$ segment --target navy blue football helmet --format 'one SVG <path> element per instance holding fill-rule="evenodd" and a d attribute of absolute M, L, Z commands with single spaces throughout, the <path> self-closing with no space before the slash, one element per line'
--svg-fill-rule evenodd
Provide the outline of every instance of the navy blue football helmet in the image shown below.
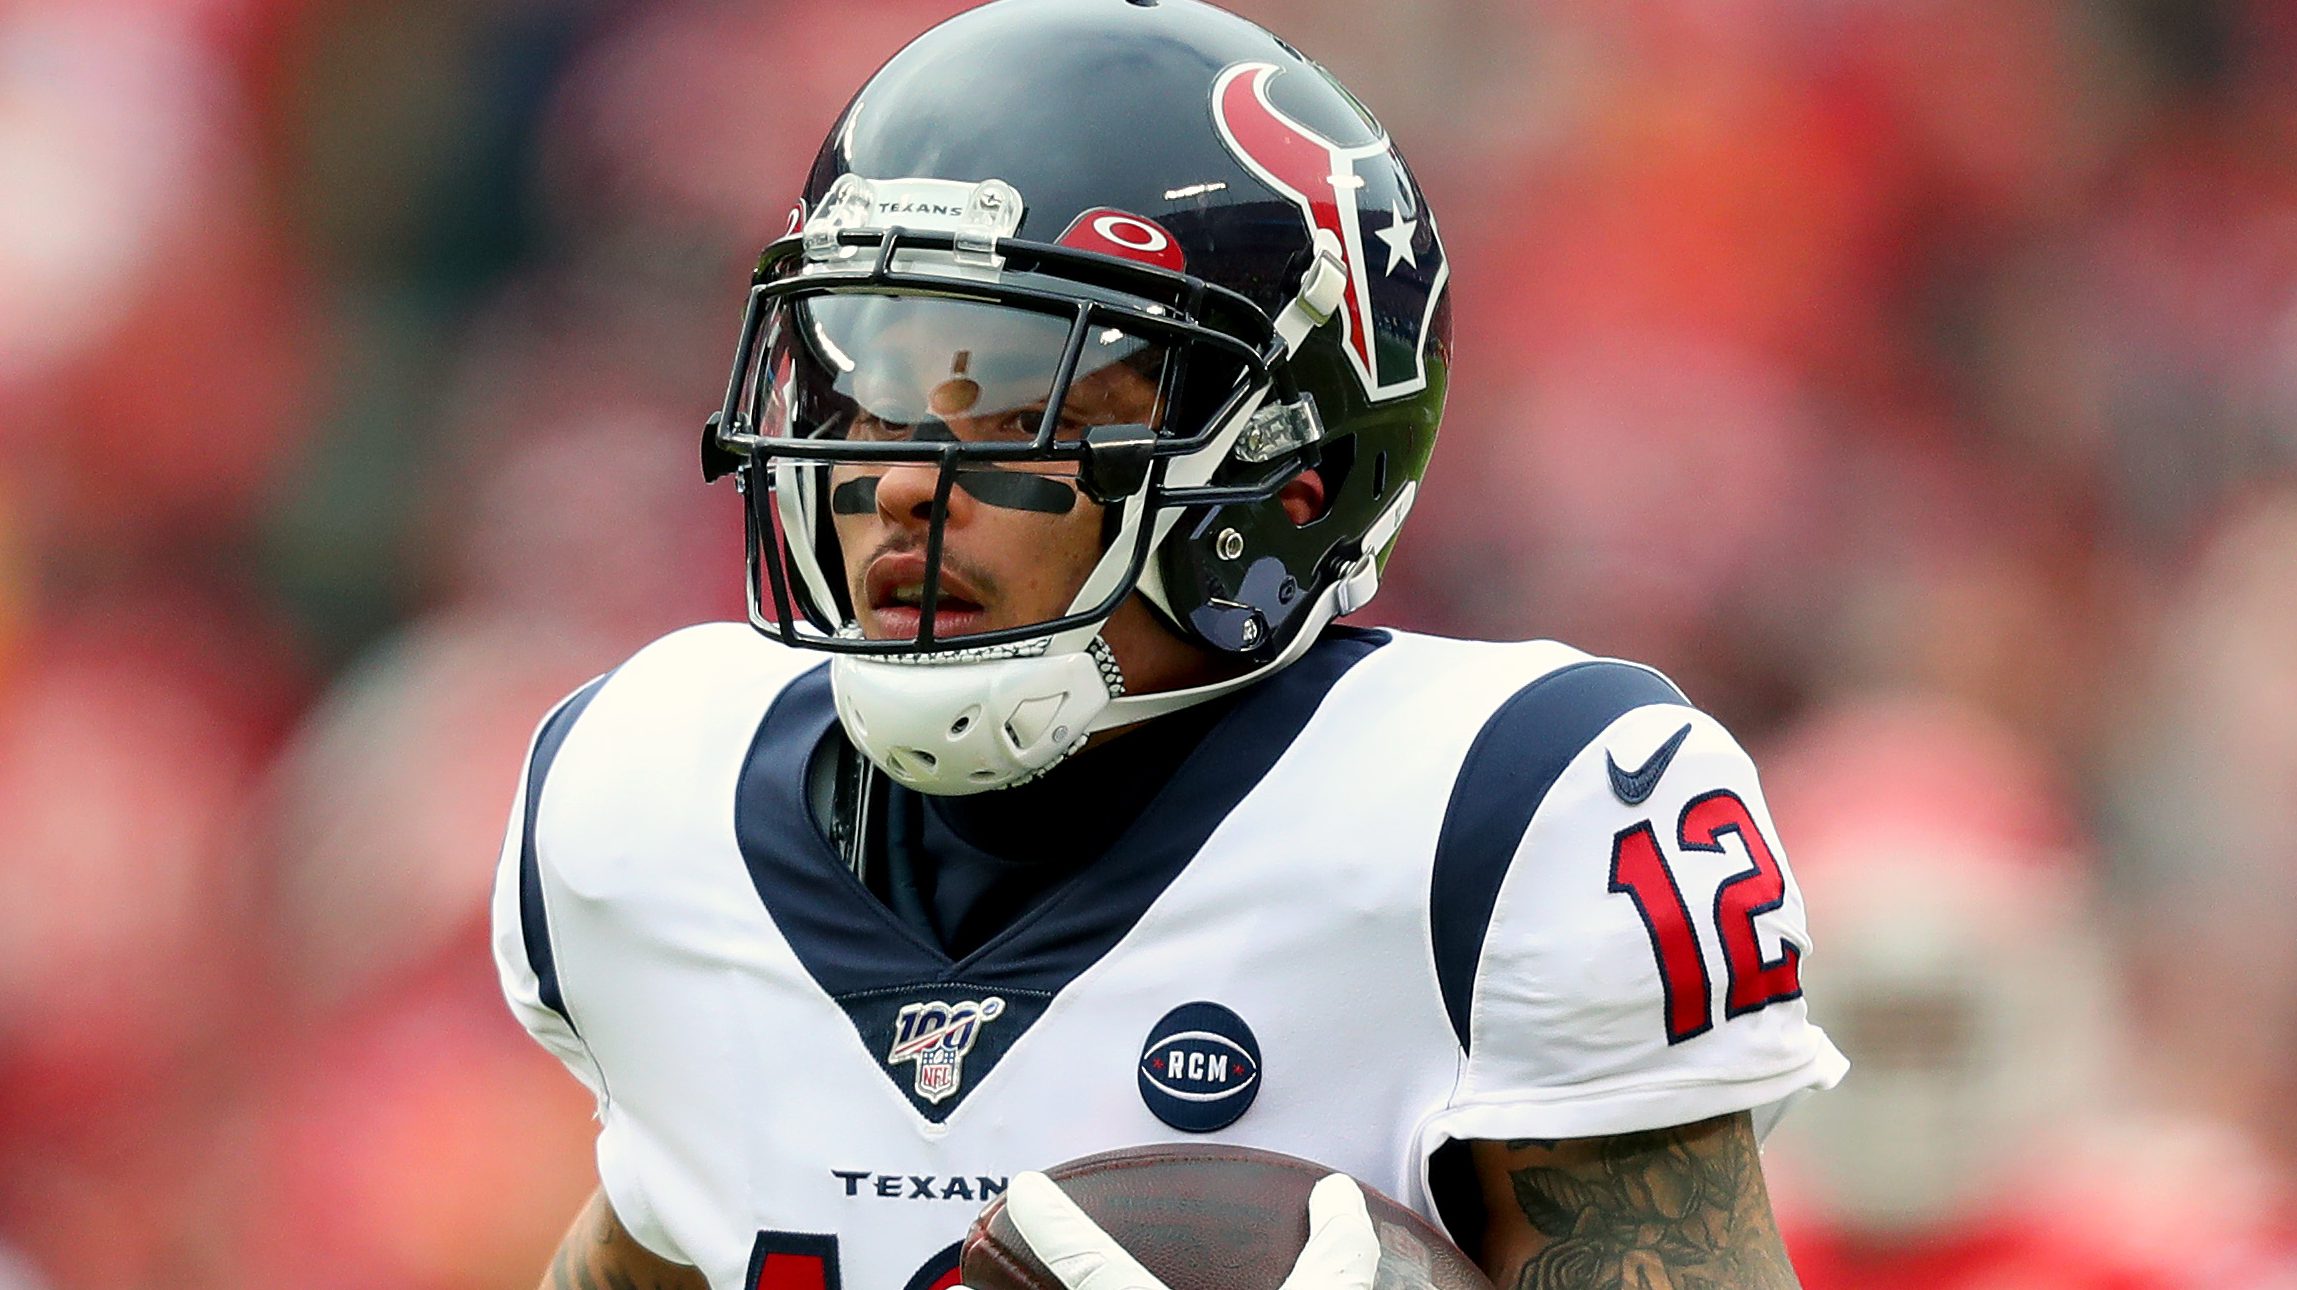
<path fill-rule="evenodd" d="M 723 405 L 703 435 L 705 476 L 736 475 L 747 499 L 752 622 L 781 642 L 838 653 L 840 708 L 857 743 L 897 778 L 931 792 L 964 792 L 1026 779 L 1101 730 L 1207 697 L 1290 662 L 1326 623 L 1368 601 L 1431 455 L 1450 364 L 1448 266 L 1431 210 L 1384 129 L 1328 72 L 1256 25 L 1195 0 L 999 0 L 939 25 L 903 49 L 861 88 L 823 145 L 787 229 L 759 260 Z M 1026 621 L 989 623 L 969 613 L 967 572 L 942 558 L 952 505 L 1099 526 L 1098 555 L 1069 572 L 1065 605 Z M 1185 639 L 1241 661 L 1238 681 L 1176 696 L 1129 695 L 1097 632 L 1135 590 Z M 838 546 L 841 522 L 874 506 L 896 465 L 917 479 L 924 548 L 887 589 L 848 579 Z M 1278 491 L 1310 468 L 1323 482 L 1322 514 L 1297 524 Z M 863 596 L 884 596 L 888 610 L 863 631 Z M 1014 681 L 1031 667 L 1062 682 Z"/>

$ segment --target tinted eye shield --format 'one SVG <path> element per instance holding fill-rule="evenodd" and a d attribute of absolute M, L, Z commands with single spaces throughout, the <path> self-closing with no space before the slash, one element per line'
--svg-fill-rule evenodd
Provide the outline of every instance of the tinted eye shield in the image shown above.
<path fill-rule="evenodd" d="M 946 461 L 952 454 L 946 445 L 782 439 L 760 421 L 767 394 L 758 367 L 780 324 L 805 297 L 850 294 L 937 297 L 1024 309 L 1067 321 L 1068 341 L 1037 431 L 1028 441 L 964 443 L 954 454 L 973 461 L 1107 461 L 1100 472 L 1087 463 L 1082 472 L 1105 479 L 1095 497 L 1128 496 L 1148 474 L 1139 434 L 1113 434 L 1058 440 L 1059 412 L 1090 332 L 1105 326 L 1163 345 L 1174 357 L 1164 376 L 1167 393 L 1208 357 L 1236 375 L 1215 411 L 1186 426 L 1165 425 L 1144 450 L 1148 459 L 1198 452 L 1244 401 L 1271 384 L 1271 368 L 1284 352 L 1267 314 L 1242 295 L 1184 274 L 1054 245 L 1003 238 L 994 244 L 1000 270 L 988 276 L 914 262 L 895 267 L 906 251 L 956 253 L 957 237 L 947 232 L 851 229 L 837 233 L 838 245 L 875 253 L 828 266 L 807 260 L 802 236 L 785 237 L 767 248 L 756 271 L 723 404 L 703 428 L 702 457 L 705 479 L 716 480 L 762 454 L 822 461 Z"/>
<path fill-rule="evenodd" d="M 1010 240 L 996 242 L 997 272 L 959 272 L 952 234 L 862 229 L 837 234 L 856 254 L 828 265 L 805 256 L 802 238 L 788 238 L 767 249 L 751 292 L 724 403 L 703 436 L 706 477 L 739 471 L 749 505 L 752 621 L 786 642 L 841 652 L 903 654 L 938 648 L 1028 648 L 1063 630 L 1100 621 L 1129 593 L 1145 566 L 1153 517 L 1160 509 L 1243 500 L 1252 487 L 1166 487 L 1157 461 L 1201 451 L 1250 402 L 1277 383 L 1271 368 L 1285 350 L 1266 314 L 1240 295 L 1181 274 L 1065 248 Z M 804 422 L 775 394 L 765 359 L 782 330 L 802 323 L 801 303 L 837 295 L 927 298 L 1029 311 L 1064 339 L 1034 433 L 995 437 L 954 433 L 928 416 L 911 422 L 896 440 L 792 428 L 772 421 Z M 1081 493 L 1111 510 L 1109 533 L 1122 514 L 1126 546 L 1106 552 L 1113 580 L 1096 580 L 1060 618 L 936 641 L 933 624 L 944 519 L 953 489 L 988 507 L 1053 516 L 1071 514 Z M 802 476 L 823 481 L 803 494 L 824 518 L 872 511 L 883 470 L 853 475 L 851 467 L 930 465 L 938 471 L 925 553 L 929 568 L 922 624 L 915 640 L 858 640 L 832 560 L 804 558 L 826 547 L 826 534 L 792 541 L 793 519 L 807 508 L 768 498 Z M 1186 417 L 1159 416 L 1163 424 L 1065 425 L 1060 414 L 1091 338 L 1106 342 L 1111 328 L 1155 346 L 1169 356 L 1157 378 L 1160 409 L 1173 408 L 1173 390 L 1195 370 L 1196 388 Z M 911 250 L 941 253 L 936 258 L 897 255 Z"/>

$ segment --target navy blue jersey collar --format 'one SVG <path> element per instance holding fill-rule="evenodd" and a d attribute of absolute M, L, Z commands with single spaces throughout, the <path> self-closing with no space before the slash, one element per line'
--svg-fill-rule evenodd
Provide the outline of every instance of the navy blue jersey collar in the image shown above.
<path fill-rule="evenodd" d="M 1053 995 L 1116 946 L 1293 742 L 1341 676 L 1389 639 L 1385 633 L 1334 628 L 1297 663 L 1246 691 L 1109 848 L 970 954 L 956 959 L 881 903 L 850 871 L 813 818 L 806 797 L 806 764 L 836 723 L 826 665 L 804 674 L 782 691 L 761 723 L 737 781 L 736 840 L 755 888 L 780 933 L 816 984 L 844 1009 L 859 1035 L 924 1120 L 942 1122 L 1041 1014 Z M 968 1029 L 959 1087 L 926 1093 L 926 1082 L 898 1052 L 902 1024 L 920 1009 L 974 1008 L 985 1020 Z"/>
<path fill-rule="evenodd" d="M 1130 828 L 1035 910 L 961 960 L 954 960 L 900 921 L 851 874 L 812 818 L 805 799 L 805 765 L 836 721 L 826 665 L 792 681 L 769 710 L 747 755 L 737 786 L 736 833 L 754 884 L 781 931 L 817 982 L 832 996 L 924 981 L 959 981 L 1004 988 L 1056 991 L 1118 941 L 1288 748 L 1339 678 L 1389 638 L 1382 632 L 1335 628 L 1293 665 L 1244 693 L 1139 815 L 1156 826 Z"/>

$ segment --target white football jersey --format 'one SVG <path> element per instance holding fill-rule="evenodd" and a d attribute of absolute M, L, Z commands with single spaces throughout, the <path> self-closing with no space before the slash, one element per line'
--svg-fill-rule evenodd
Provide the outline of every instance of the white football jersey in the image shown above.
<path fill-rule="evenodd" d="M 598 1172 L 616 1212 L 644 1245 L 702 1270 L 715 1290 L 920 1290 L 953 1284 L 956 1241 L 1013 1173 L 1108 1148 L 1198 1137 L 1290 1152 L 1345 1171 L 1431 1215 L 1427 1161 L 1448 1140 L 1600 1136 L 1752 1109 L 1765 1129 L 1788 1100 L 1839 1079 L 1846 1063 L 1806 1016 L 1800 989 L 1805 913 L 1745 753 L 1658 673 L 1547 642 L 1484 644 L 1389 632 L 1334 631 L 1295 665 L 1244 692 L 1125 835 L 1013 925 L 958 962 L 899 921 L 851 875 L 811 814 L 804 766 L 836 722 L 822 659 L 728 623 L 665 637 L 561 705 L 540 730 L 501 861 L 494 908 L 498 965 L 513 1011 L 599 1098 Z"/>

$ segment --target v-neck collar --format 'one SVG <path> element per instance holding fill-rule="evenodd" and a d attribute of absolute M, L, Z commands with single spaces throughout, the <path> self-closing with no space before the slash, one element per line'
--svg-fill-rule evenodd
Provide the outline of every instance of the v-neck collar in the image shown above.
<path fill-rule="evenodd" d="M 736 785 L 735 834 L 754 886 L 790 949 L 817 985 L 843 1008 L 896 1082 L 908 1078 L 885 1049 L 914 1005 L 999 999 L 984 1022 L 965 1031 L 973 1073 L 963 1084 L 975 1085 L 1053 996 L 1121 941 L 1216 829 L 1286 751 L 1342 675 L 1389 639 L 1384 632 L 1332 629 L 1296 663 L 1246 691 L 1108 850 L 971 953 L 956 960 L 894 914 L 853 875 L 812 819 L 806 797 L 805 766 L 836 720 L 826 664 L 789 683 L 761 721 Z M 910 1093 L 921 1114 L 937 1123 L 956 1107 L 963 1088 L 932 1096 L 938 1088 Z"/>

